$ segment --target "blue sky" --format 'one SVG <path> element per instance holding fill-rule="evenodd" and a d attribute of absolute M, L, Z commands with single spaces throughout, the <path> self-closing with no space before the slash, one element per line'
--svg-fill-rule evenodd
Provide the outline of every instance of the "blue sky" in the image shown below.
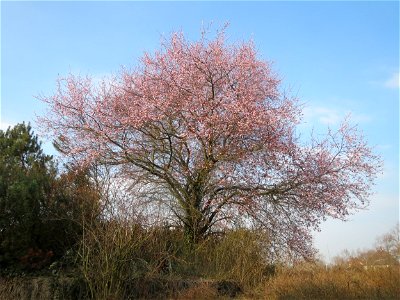
<path fill-rule="evenodd" d="M 376 236 L 389 230 L 399 220 L 399 29 L 399 2 L 153 2 L 13 2 L 1 1 L 1 128 L 24 121 L 34 122 L 36 114 L 42 114 L 45 106 L 33 97 L 41 93 L 49 95 L 54 90 L 56 76 L 70 73 L 90 74 L 96 77 L 101 77 L 118 71 L 122 65 L 133 66 L 144 51 L 151 51 L 158 48 L 161 36 L 181 29 L 190 40 L 199 39 L 202 24 L 214 23 L 213 28 L 218 28 L 228 21 L 230 25 L 227 32 L 229 42 L 253 39 L 261 57 L 274 62 L 274 69 L 283 79 L 282 88 L 289 89 L 305 104 L 304 123 L 300 128 L 305 136 L 312 127 L 322 131 L 329 126 L 334 127 L 350 112 L 354 123 L 358 123 L 368 141 L 384 159 L 385 165 L 384 172 L 377 181 L 369 210 L 360 212 L 350 217 L 348 222 L 328 221 L 322 225 L 322 231 L 314 236 L 316 245 L 327 260 L 346 248 L 351 250 L 372 246 Z"/>

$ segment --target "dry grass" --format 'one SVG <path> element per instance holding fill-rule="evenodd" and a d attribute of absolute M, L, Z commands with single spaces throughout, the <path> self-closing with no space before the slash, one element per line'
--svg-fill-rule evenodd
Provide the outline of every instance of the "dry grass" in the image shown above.
<path fill-rule="evenodd" d="M 222 285 L 208 287 L 204 284 L 194 284 L 182 289 L 165 290 L 166 296 L 184 290 L 180 297 L 191 299 L 196 299 L 198 292 L 200 298 L 208 297 L 212 299 L 216 297 L 215 291 L 222 296 L 229 293 L 238 294 L 244 289 L 250 290 L 265 280 L 265 264 L 262 254 L 262 245 L 259 234 L 246 230 L 239 230 L 228 233 L 225 237 L 218 239 L 208 239 L 192 248 L 185 245 L 184 238 L 180 232 L 162 228 L 147 230 L 117 221 L 112 221 L 103 226 L 96 225 L 84 228 L 84 233 L 80 250 L 80 268 L 87 284 L 92 298 L 97 299 L 122 299 L 132 291 L 132 286 L 145 292 L 139 295 L 145 297 L 157 294 L 159 281 L 164 279 L 182 281 L 191 277 L 196 281 L 200 278 L 206 278 Z M 154 283 L 154 289 L 146 289 Z M 147 282 L 146 287 L 141 282 Z"/>
<path fill-rule="evenodd" d="M 17 278 L 0 278 L 0 299 L 6 300 L 21 299 L 50 299 L 51 295 L 51 286 L 48 280 L 40 278 L 31 279 Z"/>
<path fill-rule="evenodd" d="M 398 266 L 365 270 L 361 268 L 350 268 L 333 267 L 327 270 L 320 266 L 303 265 L 292 268 L 281 268 L 274 277 L 262 284 L 265 288 L 261 289 L 246 290 L 244 294 L 239 293 L 229 294 L 235 290 L 234 285 L 224 290 L 228 282 L 212 280 L 186 280 L 178 278 L 174 279 L 167 277 L 142 278 L 131 283 L 125 295 L 119 294 L 110 288 L 102 289 L 98 286 L 92 286 L 98 289 L 91 298 L 98 299 L 127 299 L 127 295 L 131 299 L 174 299 L 178 300 L 191 299 L 266 299 L 400 299 L 400 270 Z M 87 299 L 88 294 L 82 292 L 83 285 L 79 287 L 79 283 L 62 282 L 58 279 L 58 287 L 54 286 L 54 278 L 44 277 L 34 278 L 0 278 L 0 298 L 5 300 L 18 299 L 44 300 L 49 299 Z M 101 275 L 99 280 L 106 278 Z"/>
<path fill-rule="evenodd" d="M 264 282 L 268 275 L 266 271 L 267 267 L 263 251 L 267 246 L 267 242 L 261 233 L 243 229 L 236 230 L 227 232 L 225 236 L 218 240 L 208 240 L 198 245 L 195 254 L 196 265 L 195 267 L 198 275 L 219 281 L 236 282 L 243 290 L 250 290 Z"/>
<path fill-rule="evenodd" d="M 176 298 L 173 299 L 179 300 L 202 299 L 206 300 L 210 300 L 217 299 L 219 295 L 218 296 L 218 291 L 208 283 L 206 282 L 202 282 L 186 289 L 180 292 Z"/>
<path fill-rule="evenodd" d="M 0 278 L 0 300 L 45 300 L 60 299 L 67 300 L 86 299 L 87 297 L 84 282 L 78 278 L 70 277 L 63 277 L 38 276 L 34 277 L 20 277 Z"/>
<path fill-rule="evenodd" d="M 360 258 L 345 259 L 330 268 L 314 263 L 303 263 L 292 267 L 267 265 L 263 250 L 269 245 L 261 233 L 243 229 L 232 230 L 220 237 L 211 237 L 192 247 L 188 247 L 182 231 L 161 227 L 144 228 L 137 224 L 120 220 L 108 220 L 86 224 L 78 253 L 78 269 L 73 269 L 74 274 L 66 281 L 60 280 L 63 275 L 24 278 L 20 277 L 8 278 L 0 278 L 0 299 L 107 299 L 177 299 L 271 299 L 400 299 L 400 266 L 392 264 L 388 267 L 371 267 L 366 270 L 359 264 Z"/>
<path fill-rule="evenodd" d="M 145 241 L 140 229 L 115 221 L 111 221 L 106 224 L 96 224 L 84 227 L 84 232 L 79 253 L 80 269 L 88 286 L 91 298 L 96 299 L 123 299 L 125 292 L 125 288 L 126 282 L 144 275 L 140 273 L 144 267 L 141 262 L 137 257 L 138 250 Z"/>
<path fill-rule="evenodd" d="M 316 266 L 311 268 L 297 267 L 279 271 L 278 275 L 269 281 L 266 285 L 264 294 L 267 299 L 400 299 L 400 271 L 399 266 L 394 266 L 382 268 L 370 269 L 334 267 L 329 269 L 325 269 L 321 267 Z"/>

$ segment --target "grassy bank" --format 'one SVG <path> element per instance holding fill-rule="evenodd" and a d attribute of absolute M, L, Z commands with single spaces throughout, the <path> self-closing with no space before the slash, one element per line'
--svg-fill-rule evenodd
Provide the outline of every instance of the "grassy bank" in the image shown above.
<path fill-rule="evenodd" d="M 246 289 L 238 283 L 233 281 L 222 281 L 207 279 L 189 279 L 166 277 L 141 278 L 124 283 L 124 291 L 118 295 L 112 292 L 96 299 L 227 299 L 399 299 L 400 291 L 400 270 L 398 266 L 394 267 L 372 269 L 368 270 L 362 269 L 344 269 L 336 266 L 328 269 L 316 265 L 312 266 L 302 266 L 280 268 L 275 275 L 251 289 Z M 0 299 L 8 300 L 15 299 L 90 299 L 91 295 L 87 283 L 82 279 L 64 276 L 23 277 L 0 278 Z"/>

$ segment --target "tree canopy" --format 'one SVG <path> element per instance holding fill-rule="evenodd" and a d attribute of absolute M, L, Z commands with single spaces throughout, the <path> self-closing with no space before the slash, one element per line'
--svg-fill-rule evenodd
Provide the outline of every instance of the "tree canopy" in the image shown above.
<path fill-rule="evenodd" d="M 311 256 L 312 248 L 310 229 L 317 229 L 320 222 L 327 217 L 343 218 L 367 203 L 371 186 L 380 166 L 380 161 L 372 152 L 356 128 L 345 121 L 336 132 L 331 131 L 322 139 L 311 138 L 310 143 L 301 142 L 295 130 L 301 118 L 301 108 L 296 99 L 287 96 L 280 88 L 280 79 L 273 71 L 270 63 L 259 58 L 253 43 L 228 44 L 222 31 L 212 40 L 204 33 L 199 41 L 190 42 L 179 32 L 163 42 L 160 51 L 144 54 L 139 64 L 131 70 L 124 69 L 112 78 L 97 84 L 89 77 L 69 76 L 58 80 L 57 90 L 53 95 L 38 97 L 48 104 L 49 111 L 39 120 L 43 127 L 65 154 L 83 166 L 93 162 L 115 166 L 122 176 L 138 184 L 138 189 L 146 189 L 148 199 L 158 199 L 184 228 L 188 238 L 194 243 L 217 228 L 222 229 L 238 224 L 261 227 L 266 230 L 273 246 L 272 251 L 288 250 L 302 256 Z"/>

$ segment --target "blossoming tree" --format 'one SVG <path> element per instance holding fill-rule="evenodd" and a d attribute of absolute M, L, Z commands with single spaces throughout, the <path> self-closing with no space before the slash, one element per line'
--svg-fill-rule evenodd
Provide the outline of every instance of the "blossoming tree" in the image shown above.
<path fill-rule="evenodd" d="M 170 210 L 183 227 L 188 238 L 195 243 L 219 226 L 229 226 L 238 221 L 264 228 L 268 233 L 274 246 L 278 249 L 286 248 L 306 257 L 312 252 L 310 230 L 318 228 L 320 222 L 327 217 L 343 218 L 367 203 L 371 185 L 380 167 L 379 158 L 375 157 L 357 130 L 346 122 L 335 132 L 330 131 L 322 140 L 311 139 L 308 144 L 301 142 L 296 133 L 296 125 L 300 122 L 301 108 L 295 99 L 285 96 L 279 89 L 280 81 L 271 69 L 270 63 L 259 59 L 252 43 L 228 45 L 222 32 L 210 41 L 205 34 L 198 42 L 188 42 L 181 33 L 173 34 L 170 39 L 162 44 L 161 50 L 151 54 L 144 54 L 139 65 L 133 70 L 123 70 L 111 79 L 96 83 L 88 77 L 69 76 L 58 80 L 58 88 L 54 95 L 39 97 L 48 104 L 49 112 L 39 120 L 46 130 L 62 148 L 65 155 L 73 158 L 84 165 L 94 161 L 115 166 L 124 174 L 141 184 L 162 190 Z"/>

